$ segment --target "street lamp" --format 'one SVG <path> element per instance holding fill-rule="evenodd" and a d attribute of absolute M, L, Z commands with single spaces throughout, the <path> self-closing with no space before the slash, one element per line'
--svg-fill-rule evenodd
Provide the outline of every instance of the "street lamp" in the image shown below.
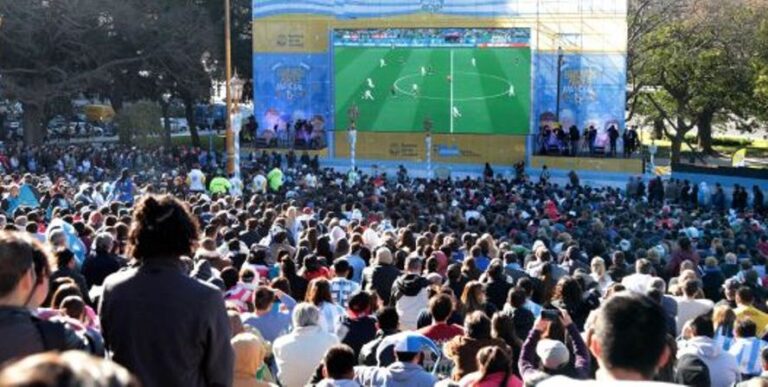
<path fill-rule="evenodd" d="M 564 55 L 562 47 L 558 47 L 557 52 L 557 83 L 556 106 L 556 120 L 559 125 L 560 119 L 560 114 L 561 92 L 562 85 L 561 83 L 562 79 L 561 74 L 562 76 L 562 68 L 564 59 Z"/>
<path fill-rule="evenodd" d="M 427 168 L 427 180 L 432 180 L 432 140 L 431 133 L 433 125 L 432 121 L 429 117 L 425 117 L 423 122 L 423 126 L 425 134 L 425 145 Z"/>
<path fill-rule="evenodd" d="M 241 125 L 239 106 L 239 102 L 242 96 L 244 85 L 244 81 L 239 78 L 236 71 L 234 77 L 228 81 L 230 89 L 228 93 L 232 99 L 231 108 L 229 112 L 229 126 L 226 137 L 227 147 L 227 170 L 228 174 L 234 174 L 238 176 L 240 172 L 239 167 L 239 136 Z"/>

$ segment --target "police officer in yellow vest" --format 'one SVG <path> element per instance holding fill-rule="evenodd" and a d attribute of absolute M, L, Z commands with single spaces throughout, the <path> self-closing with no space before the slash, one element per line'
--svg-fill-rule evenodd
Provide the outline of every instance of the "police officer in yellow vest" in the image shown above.
<path fill-rule="evenodd" d="M 230 181 L 226 178 L 222 176 L 217 176 L 211 180 L 209 187 L 211 194 L 222 194 L 226 195 L 230 189 L 231 185 Z"/>

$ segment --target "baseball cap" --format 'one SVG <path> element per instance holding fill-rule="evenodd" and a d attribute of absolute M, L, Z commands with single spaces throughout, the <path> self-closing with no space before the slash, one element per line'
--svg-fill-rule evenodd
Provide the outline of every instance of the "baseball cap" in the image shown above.
<path fill-rule="evenodd" d="M 432 340 L 421 334 L 413 332 L 404 332 L 391 336 L 388 341 L 394 346 L 394 352 L 416 353 L 428 348 L 436 352 L 434 353 L 439 353 L 439 349 L 435 343 Z"/>
<path fill-rule="evenodd" d="M 536 353 L 541 360 L 542 365 L 547 369 L 557 369 L 568 362 L 570 358 L 568 350 L 562 342 L 555 340 L 547 339 L 543 339 L 536 345 Z"/>

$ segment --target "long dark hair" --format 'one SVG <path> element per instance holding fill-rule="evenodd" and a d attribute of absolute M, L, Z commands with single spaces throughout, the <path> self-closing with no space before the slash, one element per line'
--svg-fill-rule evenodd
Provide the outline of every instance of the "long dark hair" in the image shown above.
<path fill-rule="evenodd" d="M 185 204 L 172 196 L 168 195 L 157 196 L 151 195 L 143 198 L 137 203 L 133 221 L 128 236 L 128 255 L 138 260 L 163 259 L 177 259 L 183 256 L 192 256 L 192 250 L 199 234 L 198 222 L 193 218 Z"/>
<path fill-rule="evenodd" d="M 318 307 L 324 302 L 333 303 L 330 284 L 329 281 L 324 278 L 316 278 L 310 282 L 308 291 L 306 295 L 305 301 L 313 304 Z"/>

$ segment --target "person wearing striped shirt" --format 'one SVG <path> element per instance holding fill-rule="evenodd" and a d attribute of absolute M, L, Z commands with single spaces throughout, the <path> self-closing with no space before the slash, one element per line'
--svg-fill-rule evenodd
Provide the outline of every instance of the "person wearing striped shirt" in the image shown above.
<path fill-rule="evenodd" d="M 753 377 L 760 375 L 762 371 L 761 358 L 761 354 L 764 349 L 768 348 L 768 342 L 756 337 L 757 331 L 757 326 L 752 320 L 745 319 L 737 321 L 735 325 L 734 330 L 735 338 L 729 350 L 728 350 L 737 360 L 742 376 L 742 380 L 746 380 Z"/>
<path fill-rule="evenodd" d="M 339 258 L 333 262 L 334 273 L 335 277 L 330 281 L 331 293 L 335 304 L 345 307 L 346 309 L 350 295 L 357 293 L 360 289 L 360 285 L 354 281 L 347 279 L 348 275 L 350 274 L 351 266 L 349 262 L 346 258 Z"/>

